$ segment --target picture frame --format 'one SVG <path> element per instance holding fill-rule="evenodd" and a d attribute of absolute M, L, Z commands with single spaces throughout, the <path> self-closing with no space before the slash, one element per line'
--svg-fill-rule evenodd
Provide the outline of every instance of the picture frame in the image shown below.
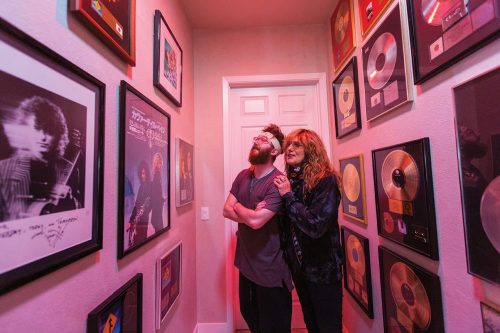
<path fill-rule="evenodd" d="M 361 33 L 362 37 L 366 37 L 366 36 L 371 30 L 382 16 L 385 11 L 389 6 L 393 0 L 359 0 L 358 4 L 358 8 L 360 20 Z"/>
<path fill-rule="evenodd" d="M 180 207 L 191 203 L 194 199 L 194 146 L 180 138 L 176 138 L 175 148 L 176 152 L 176 207 Z"/>
<path fill-rule="evenodd" d="M 125 81 L 121 81 L 120 87 L 119 146 L 119 175 L 118 234 L 118 259 L 123 257 L 170 229 L 170 142 L 171 128 L 170 115 Z"/>
<path fill-rule="evenodd" d="M 500 125 L 497 104 L 500 100 L 496 89 L 500 83 L 500 67 L 496 67 L 453 88 L 456 118 L 456 137 L 459 166 L 460 183 L 465 236 L 468 273 L 487 281 L 500 285 L 500 245 L 498 223 L 498 192 L 500 184 Z"/>
<path fill-rule="evenodd" d="M 154 19 L 154 71 L 153 80 L 154 86 L 160 90 L 164 94 L 178 107 L 182 107 L 182 91 L 183 51 L 168 24 L 160 11 L 156 9 Z"/>
<path fill-rule="evenodd" d="M 348 58 L 351 53 L 355 50 L 354 16 L 353 12 L 352 1 L 350 0 L 340 0 L 336 6 L 330 20 L 331 26 L 332 48 L 334 71 L 338 71 Z"/>
<path fill-rule="evenodd" d="M 136 21 L 135 17 L 136 13 L 136 0 L 105 1 L 101 0 L 69 0 L 69 8 L 83 24 L 84 24 L 114 52 L 131 66 L 135 66 L 136 58 L 136 28 L 135 30 Z"/>
<path fill-rule="evenodd" d="M 344 287 L 370 319 L 374 319 L 373 309 L 371 271 L 369 247 L 369 240 L 344 226 L 341 227 L 342 239 L 342 244 L 344 252 L 344 256 L 346 259 L 344 271 Z"/>
<path fill-rule="evenodd" d="M 407 0 L 409 27 L 412 52 L 414 79 L 415 84 L 420 84 L 433 77 L 488 43 L 500 36 L 500 2 L 496 0 L 479 0 L 471 2 L 457 1 L 451 6 L 441 6 L 422 4 L 422 0 Z"/>
<path fill-rule="evenodd" d="M 335 121 L 336 137 L 341 138 L 357 130 L 361 129 L 361 117 L 359 95 L 359 89 L 357 65 L 357 60 L 354 56 L 346 65 L 344 69 L 339 74 L 332 84 L 334 103 Z"/>
<path fill-rule="evenodd" d="M 165 322 L 168 315 L 179 298 L 182 291 L 182 243 L 180 242 L 160 258 L 157 260 L 156 269 L 156 330 L 160 329 L 162 324 Z"/>
<path fill-rule="evenodd" d="M 393 252 L 379 245 L 380 282 L 381 280 L 384 324 L 384 332 L 417 332 L 440 333 L 445 331 L 444 327 L 441 290 L 440 280 L 439 276 L 415 264 Z"/>
<path fill-rule="evenodd" d="M 87 321 L 87 333 L 127 332 L 130 333 L 142 333 L 143 275 L 138 273 L 88 314 Z"/>
<path fill-rule="evenodd" d="M 11 255 L 4 256 L 0 263 L 0 295 L 58 269 L 102 248 L 103 148 L 104 126 L 105 84 L 7 22 L 0 18 L 0 238 L 0 250 Z"/>
<path fill-rule="evenodd" d="M 481 309 L 481 313 L 483 325 L 483 333 L 495 333 L 500 331 L 500 311 L 489 305 L 483 302 L 480 302 Z"/>
<path fill-rule="evenodd" d="M 372 151 L 374 182 L 378 232 L 379 235 L 435 260 L 439 257 L 438 252 L 436 222 L 433 187 L 430 147 L 429 138 L 422 138 L 416 140 L 378 149 Z"/>
<path fill-rule="evenodd" d="M 363 224 L 367 224 L 366 205 L 365 178 L 364 163 L 364 159 L 362 154 L 357 155 L 345 158 L 339 159 L 340 168 L 339 169 L 342 176 L 342 214 L 347 217 Z"/>

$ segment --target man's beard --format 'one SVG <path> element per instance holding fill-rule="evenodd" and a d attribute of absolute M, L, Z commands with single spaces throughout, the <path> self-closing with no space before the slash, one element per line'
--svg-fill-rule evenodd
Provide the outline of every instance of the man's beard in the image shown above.
<path fill-rule="evenodd" d="M 251 150 L 249 154 L 248 161 L 253 165 L 258 165 L 267 163 L 269 161 L 271 154 L 272 148 L 266 149 L 265 147 L 264 149 L 257 147 L 259 146 L 254 145 Z"/>

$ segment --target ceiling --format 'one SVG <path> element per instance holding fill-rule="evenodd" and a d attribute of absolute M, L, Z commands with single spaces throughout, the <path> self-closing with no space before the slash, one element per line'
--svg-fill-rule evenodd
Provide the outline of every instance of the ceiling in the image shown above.
<path fill-rule="evenodd" d="M 334 0 L 181 0 L 188 18 L 194 28 L 217 29 L 233 29 L 263 26 L 290 25 L 323 24 L 332 16 L 334 5 L 338 2 Z"/>

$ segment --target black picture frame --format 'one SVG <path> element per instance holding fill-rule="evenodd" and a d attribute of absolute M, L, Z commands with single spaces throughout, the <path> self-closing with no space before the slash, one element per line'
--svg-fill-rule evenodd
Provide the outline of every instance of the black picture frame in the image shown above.
<path fill-rule="evenodd" d="M 153 85 L 157 88 L 171 100 L 173 104 L 178 107 L 182 107 L 182 90 L 183 52 L 171 29 L 160 11 L 156 9 L 154 19 L 154 58 Z"/>
<path fill-rule="evenodd" d="M 363 224 L 367 224 L 366 205 L 365 179 L 364 164 L 364 159 L 362 154 L 357 155 L 345 158 L 339 159 L 340 168 L 339 169 L 342 176 L 342 214 L 347 217 Z"/>
<path fill-rule="evenodd" d="M 0 249 L 5 255 L 0 264 L 0 295 L 58 269 L 102 248 L 102 227 L 104 110 L 105 85 L 94 77 L 7 22 L 0 18 L 0 221 Z M 43 146 L 37 141 L 36 148 L 27 144 L 43 131 L 50 139 Z M 49 123 L 35 125 L 42 119 L 53 118 Z M 64 189 L 60 196 L 53 196 L 54 190 Z M 44 161 L 53 166 L 47 170 Z"/>
<path fill-rule="evenodd" d="M 194 199 L 194 146 L 180 138 L 176 138 L 175 142 L 176 160 L 176 207 L 180 207 L 191 203 Z"/>
<path fill-rule="evenodd" d="M 166 320 L 174 305 L 178 300 L 182 291 L 182 242 L 179 242 L 170 250 L 158 259 L 156 265 L 156 328 L 158 331 Z"/>
<path fill-rule="evenodd" d="M 420 84 L 433 77 L 499 36 L 500 28 L 500 0 L 483 0 L 469 1 L 466 6 L 463 1 L 457 1 L 450 7 L 444 6 L 438 7 L 434 4 L 423 10 L 422 0 L 407 0 L 408 16 L 412 53 L 414 77 L 415 84 Z"/>
<path fill-rule="evenodd" d="M 369 246 L 369 240 L 357 233 L 344 226 L 341 227 L 342 239 L 342 244 L 344 252 L 345 261 L 344 274 L 344 287 L 370 319 L 374 318 L 373 310 L 372 289 L 371 272 Z"/>
<path fill-rule="evenodd" d="M 359 89 L 357 65 L 357 57 L 353 57 L 342 70 L 332 84 L 334 103 L 336 137 L 339 138 L 343 137 L 361 128 L 362 126 L 361 121 Z"/>
<path fill-rule="evenodd" d="M 489 305 L 483 302 L 480 302 L 481 309 L 481 313 L 483 325 L 483 333 L 496 333 L 500 331 L 500 311 Z"/>
<path fill-rule="evenodd" d="M 497 89 L 500 84 L 500 66 L 492 70 L 459 85 L 453 88 L 456 117 L 456 134 L 460 181 L 467 259 L 468 272 L 473 275 L 496 284 L 500 286 L 500 244 L 498 224 L 498 193 L 500 186 L 500 168 L 498 168 L 500 160 L 500 117 L 498 113 L 498 104 L 500 100 Z"/>
<path fill-rule="evenodd" d="M 378 235 L 391 240 L 433 259 L 438 260 L 438 249 L 432 175 L 430 147 L 429 138 L 420 139 L 378 149 L 372 151 L 372 155 L 377 215 Z"/>
<path fill-rule="evenodd" d="M 405 331 L 414 332 L 441 333 L 445 331 L 444 328 L 440 280 L 439 276 L 415 264 L 393 252 L 379 245 L 380 282 L 381 280 L 384 325 L 384 333 Z"/>
<path fill-rule="evenodd" d="M 149 99 L 125 81 L 121 81 L 120 88 L 119 145 L 119 169 L 118 238 L 118 259 L 123 257 L 170 229 L 171 222 L 170 213 L 170 146 L 171 126 L 170 115 Z M 141 180 L 143 169 L 145 179 Z"/>
<path fill-rule="evenodd" d="M 142 333 L 143 278 L 142 274 L 138 273 L 88 314 L 87 321 L 87 333 L 96 333 L 115 332 L 116 326 L 119 325 L 119 332 L 136 333 Z"/>

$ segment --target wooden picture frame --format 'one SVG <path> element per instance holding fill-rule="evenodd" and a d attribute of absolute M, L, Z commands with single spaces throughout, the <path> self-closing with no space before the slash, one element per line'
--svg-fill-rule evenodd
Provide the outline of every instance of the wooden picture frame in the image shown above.
<path fill-rule="evenodd" d="M 176 138 L 175 142 L 176 160 L 176 207 L 180 207 L 191 203 L 194 199 L 194 146 L 180 138 Z"/>
<path fill-rule="evenodd" d="M 339 169 L 342 176 L 342 214 L 347 217 L 363 224 L 367 224 L 366 205 L 365 178 L 364 163 L 364 159 L 362 154 L 344 158 L 339 160 L 340 167 Z"/>
<path fill-rule="evenodd" d="M 333 61 L 334 71 L 338 71 L 348 58 L 351 53 L 355 50 L 354 12 L 353 14 L 352 0 L 340 0 L 336 6 L 330 20 L 331 24 L 332 49 L 333 53 Z"/>
<path fill-rule="evenodd" d="M 179 298 L 182 291 L 182 243 L 179 242 L 169 251 L 157 260 L 156 269 L 156 329 L 159 330 L 164 322 L 165 322 L 168 315 Z"/>

